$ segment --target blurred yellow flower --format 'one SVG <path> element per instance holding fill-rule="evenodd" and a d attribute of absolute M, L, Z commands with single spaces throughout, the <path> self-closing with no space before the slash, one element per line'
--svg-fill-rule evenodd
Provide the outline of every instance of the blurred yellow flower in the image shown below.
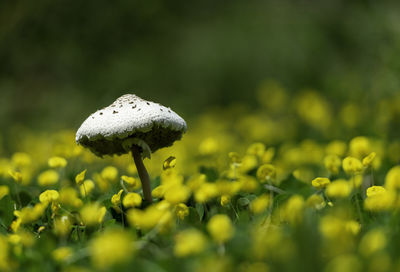
<path fill-rule="evenodd" d="M 39 198 L 40 202 L 46 205 L 47 205 L 52 202 L 56 202 L 59 198 L 59 192 L 55 190 L 47 190 L 45 191 L 39 195 Z"/>
<path fill-rule="evenodd" d="M 386 175 L 385 180 L 385 187 L 389 190 L 396 190 L 400 188 L 400 166 L 394 166 L 394 167 L 390 169 Z"/>
<path fill-rule="evenodd" d="M 132 256 L 134 252 L 134 241 L 129 233 L 125 231 L 117 229 L 113 229 L 105 232 L 100 235 L 89 242 L 89 249 L 92 263 L 96 268 L 101 269 L 106 269 L 118 264 L 126 262 L 132 259 Z"/>
<path fill-rule="evenodd" d="M 325 167 L 330 173 L 334 174 L 338 174 L 340 169 L 341 163 L 339 156 L 332 154 L 328 155 L 324 158 L 324 163 Z"/>
<path fill-rule="evenodd" d="M 376 156 L 376 154 L 377 153 L 373 152 L 371 153 L 367 156 L 363 158 L 362 162 L 365 167 L 367 167 L 371 166 L 371 165 L 374 160 Z"/>
<path fill-rule="evenodd" d="M 208 137 L 201 141 L 198 148 L 200 154 L 203 155 L 211 155 L 218 151 L 219 147 L 219 143 L 218 142 L 215 138 L 211 137 Z"/>
<path fill-rule="evenodd" d="M 22 152 L 17 152 L 12 155 L 11 161 L 14 166 L 15 167 L 20 169 L 31 165 L 32 160 L 30 155 L 26 153 Z"/>
<path fill-rule="evenodd" d="M 266 210 L 270 204 L 270 199 L 269 195 L 265 194 L 263 194 L 259 196 L 250 203 L 250 209 L 252 213 L 257 214 L 263 213 Z"/>
<path fill-rule="evenodd" d="M 66 216 L 61 216 L 63 217 L 56 218 L 54 221 L 54 230 L 53 228 L 54 233 L 58 236 L 63 237 L 69 234 L 71 230 L 72 224 L 70 219 Z"/>
<path fill-rule="evenodd" d="M 76 175 L 75 180 L 75 181 L 77 185 L 81 185 L 83 182 L 85 178 L 85 175 L 87 170 L 86 169 L 84 170 L 78 174 Z"/>
<path fill-rule="evenodd" d="M 363 271 L 362 268 L 362 264 L 358 257 L 355 255 L 349 255 L 343 254 L 345 255 L 340 255 L 336 257 L 328 263 L 324 271 L 327 272 L 359 272 Z"/>
<path fill-rule="evenodd" d="M 59 202 L 64 205 L 70 206 L 76 208 L 78 208 L 82 206 L 83 205 L 83 201 L 78 197 L 78 193 L 77 192 L 74 188 L 70 187 L 65 187 L 61 189 L 59 193 Z"/>
<path fill-rule="evenodd" d="M 254 143 L 250 145 L 247 149 L 246 153 L 250 155 L 253 155 L 259 158 L 261 158 L 262 157 L 264 153 L 266 148 L 264 144 L 257 142 L 259 143 Z"/>
<path fill-rule="evenodd" d="M 231 198 L 229 195 L 222 195 L 220 201 L 221 206 L 225 207 L 229 205 Z"/>
<path fill-rule="evenodd" d="M 59 175 L 57 171 L 53 170 L 47 170 L 43 172 L 38 176 L 38 184 L 41 186 L 48 186 L 53 185 L 57 183 L 59 179 Z"/>
<path fill-rule="evenodd" d="M 204 203 L 210 200 L 218 195 L 218 189 L 215 183 L 202 183 L 199 188 L 195 191 L 194 195 L 196 202 L 203 203 Z"/>
<path fill-rule="evenodd" d="M 174 255 L 178 257 L 185 257 L 187 256 L 201 253 L 205 248 L 207 244 L 206 238 L 203 233 L 195 229 L 186 229 L 186 230 L 179 232 L 175 237 Z"/>
<path fill-rule="evenodd" d="M 392 191 L 377 189 L 379 190 L 374 190 L 376 191 L 372 193 L 372 191 L 369 192 L 370 196 L 367 197 L 364 201 L 364 208 L 367 210 L 375 212 L 391 210 L 394 207 L 396 199 L 396 194 Z"/>
<path fill-rule="evenodd" d="M 366 192 L 367 197 L 371 197 L 373 196 L 381 193 L 385 193 L 386 191 L 386 189 L 384 187 L 380 186 L 372 186 L 368 188 Z"/>
<path fill-rule="evenodd" d="M 326 203 L 322 196 L 318 194 L 314 194 L 307 198 L 306 203 L 307 206 L 313 208 L 317 210 L 319 210 L 323 209 L 326 205 Z"/>
<path fill-rule="evenodd" d="M 177 204 L 186 202 L 188 198 L 189 198 L 191 193 L 188 187 L 183 185 L 175 185 L 177 186 L 172 186 L 167 188 L 165 193 L 164 195 L 164 199 L 170 203 L 173 204 Z"/>
<path fill-rule="evenodd" d="M 55 261 L 60 262 L 64 262 L 73 255 L 73 250 L 69 247 L 60 247 L 52 251 L 52 257 Z"/>
<path fill-rule="evenodd" d="M 20 183 L 22 182 L 23 177 L 21 173 L 17 171 L 13 171 L 11 170 L 8 172 L 9 174 L 15 182 L 19 184 Z"/>
<path fill-rule="evenodd" d="M 352 188 L 351 184 L 347 181 L 343 180 L 335 180 L 326 187 L 326 191 L 325 191 L 327 196 L 333 198 L 345 198 L 349 196 L 351 192 Z"/>
<path fill-rule="evenodd" d="M 345 155 L 347 148 L 347 146 L 345 142 L 336 140 L 331 142 L 326 146 L 325 150 L 328 155 L 335 155 L 339 157 L 341 157 Z"/>
<path fill-rule="evenodd" d="M 382 250 L 386 247 L 387 241 L 386 235 L 382 229 L 373 229 L 364 235 L 360 243 L 359 248 L 360 252 L 366 257 L 370 257 L 370 256 L 378 251 Z"/>
<path fill-rule="evenodd" d="M 127 208 L 138 207 L 141 205 L 142 201 L 142 196 L 137 193 L 129 193 L 125 195 L 122 202 L 124 207 Z"/>
<path fill-rule="evenodd" d="M 276 167 L 270 164 L 264 164 L 259 167 L 256 174 L 261 183 L 265 183 L 276 178 Z"/>
<path fill-rule="evenodd" d="M 67 164 L 67 160 L 65 158 L 56 156 L 48 159 L 48 163 L 49 167 L 54 168 L 65 168 Z"/>
<path fill-rule="evenodd" d="M 303 213 L 305 206 L 305 202 L 302 196 L 298 195 L 291 196 L 284 204 L 281 209 L 281 216 L 283 220 L 284 221 L 288 222 L 293 225 L 301 223 L 303 219 Z"/>
<path fill-rule="evenodd" d="M 312 183 L 312 186 L 318 189 L 322 189 L 329 185 L 330 184 L 330 180 L 327 178 L 322 177 L 318 177 L 314 179 L 313 179 L 311 183 Z"/>
<path fill-rule="evenodd" d="M 136 190 L 140 189 L 141 185 L 140 180 L 139 182 L 136 178 L 127 176 L 126 175 L 122 175 L 121 177 L 122 181 L 126 183 L 129 190 Z"/>
<path fill-rule="evenodd" d="M 343 160 L 342 164 L 343 170 L 348 174 L 352 174 L 352 175 L 360 173 L 363 169 L 363 165 L 359 159 L 352 157 L 347 157 Z"/>
<path fill-rule="evenodd" d="M 106 180 L 106 181 L 113 182 L 117 181 L 118 175 L 118 169 L 116 167 L 112 166 L 107 166 L 102 170 L 100 174 L 102 178 Z"/>
<path fill-rule="evenodd" d="M 207 225 L 207 229 L 214 241 L 218 243 L 224 243 L 231 239 L 233 237 L 235 230 L 230 219 L 227 215 L 221 214 L 217 214 L 212 217 L 209 221 Z"/>
<path fill-rule="evenodd" d="M 106 213 L 106 208 L 98 203 L 90 203 L 83 206 L 83 207 L 80 211 L 81 218 L 84 224 L 90 226 L 96 225 L 102 223 L 105 215 Z"/>
<path fill-rule="evenodd" d="M 8 186 L 4 185 L 0 185 L 0 200 L 5 196 L 9 194 L 9 190 L 10 191 Z"/>
<path fill-rule="evenodd" d="M 189 215 L 189 209 L 187 205 L 183 203 L 178 203 L 180 204 L 175 205 L 175 213 L 177 217 L 181 220 L 184 220 L 185 217 Z"/>
<path fill-rule="evenodd" d="M 349 147 L 349 151 L 351 155 L 359 159 L 361 159 L 368 155 L 370 152 L 371 154 L 371 144 L 368 138 L 367 138 L 363 136 L 359 136 L 354 138 L 350 141 Z"/>
<path fill-rule="evenodd" d="M 91 193 L 95 187 L 95 185 L 93 181 L 89 179 L 84 181 L 79 186 L 79 188 L 80 194 L 85 197 Z"/>

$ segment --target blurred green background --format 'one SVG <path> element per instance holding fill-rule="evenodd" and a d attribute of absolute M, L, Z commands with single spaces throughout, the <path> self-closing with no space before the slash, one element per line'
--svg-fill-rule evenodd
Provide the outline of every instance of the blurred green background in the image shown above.
<path fill-rule="evenodd" d="M 99 108 L 109 104 L 120 95 L 130 92 L 171 107 L 185 117 L 193 116 L 207 108 L 239 102 L 251 107 L 257 103 L 256 90 L 265 79 L 275 79 L 291 92 L 296 92 L 303 88 L 314 88 L 336 104 L 344 99 L 369 101 L 373 104 L 377 97 L 393 94 L 399 90 L 400 56 L 400 1 L 314 1 L 310 0 L 248 1 L 164 1 L 158 0 L 136 1 L 5 0 L 0 2 L 0 127 L 3 131 L 10 125 L 19 123 L 35 128 L 77 128 L 87 115 Z"/>

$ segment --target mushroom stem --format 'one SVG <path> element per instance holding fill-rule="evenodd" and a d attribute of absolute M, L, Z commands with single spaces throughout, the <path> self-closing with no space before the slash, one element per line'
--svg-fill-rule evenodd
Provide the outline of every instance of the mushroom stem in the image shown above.
<path fill-rule="evenodd" d="M 139 148 L 133 144 L 132 149 L 132 154 L 139 176 L 141 181 L 144 199 L 146 203 L 152 203 L 150 180 L 148 173 L 143 163 L 143 162 Z"/>

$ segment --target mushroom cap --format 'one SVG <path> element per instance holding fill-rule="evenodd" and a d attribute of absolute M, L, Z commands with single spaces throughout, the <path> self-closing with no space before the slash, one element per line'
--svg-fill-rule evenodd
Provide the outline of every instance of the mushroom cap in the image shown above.
<path fill-rule="evenodd" d="M 107 107 L 97 111 L 89 116 L 82 124 L 78 130 L 76 136 L 76 142 L 81 145 L 88 148 L 95 154 L 101 157 L 104 155 L 121 155 L 130 151 L 129 144 L 140 142 L 147 146 L 152 153 L 161 148 L 171 146 L 175 141 L 180 139 L 187 128 L 186 121 L 169 108 L 153 102 L 144 100 L 133 94 L 127 94 L 120 97 L 113 103 Z"/>

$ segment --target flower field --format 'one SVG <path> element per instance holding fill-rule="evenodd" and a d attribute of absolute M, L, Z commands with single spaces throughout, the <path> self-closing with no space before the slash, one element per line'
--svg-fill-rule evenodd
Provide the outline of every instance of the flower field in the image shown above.
<path fill-rule="evenodd" d="M 362 98 L 333 98 L 311 89 L 289 94 L 278 82 L 268 80 L 261 84 L 257 94 L 258 107 L 237 104 L 206 110 L 187 120 L 188 132 L 171 147 L 159 150 L 144 162 L 150 174 L 153 201 L 151 205 L 142 201 L 141 183 L 131 155 L 99 158 L 75 143 L 76 129 L 57 131 L 34 131 L 18 125 L 0 133 L 0 271 L 244 271 L 248 272 L 279 271 L 400 271 L 398 254 L 400 245 L 400 137 L 400 94 L 388 96 L 376 94 Z"/>

